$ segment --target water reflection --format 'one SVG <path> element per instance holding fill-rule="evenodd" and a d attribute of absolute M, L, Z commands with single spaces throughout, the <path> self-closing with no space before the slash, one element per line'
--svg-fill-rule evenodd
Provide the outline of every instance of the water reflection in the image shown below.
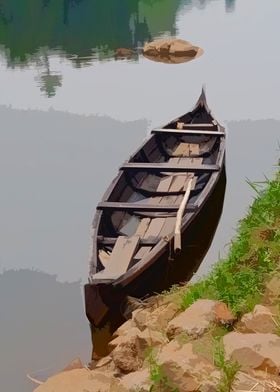
<path fill-rule="evenodd" d="M 86 361 L 89 356 L 89 346 L 87 324 L 84 313 L 80 286 L 80 282 L 68 283 L 61 283 L 57 281 L 55 276 L 31 270 L 21 270 L 17 271 L 9 270 L 0 275 L 0 310 L 1 324 L 0 345 L 1 349 L 0 360 L 0 369 L 1 391 L 10 392 L 30 392 L 34 386 L 26 377 L 27 373 L 35 373 L 38 378 L 42 377 L 61 369 L 75 357 L 79 356 Z"/>
<path fill-rule="evenodd" d="M 185 6 L 185 8 L 190 9 L 195 8 L 199 9 L 204 10 L 207 6 L 210 3 L 215 1 L 216 2 L 218 0 L 183 0 L 182 2 Z M 231 12 L 235 10 L 235 6 L 236 0 L 224 0 L 225 2 L 225 11 L 227 12 Z"/>
<path fill-rule="evenodd" d="M 120 2 L 109 0 L 102 2 L 95 0 L 29 0 L 24 5 L 18 0 L 2 0 L 0 4 L 0 43 L 6 48 L 4 52 L 8 66 L 25 65 L 36 60 L 40 54 L 40 48 L 58 49 L 62 57 L 69 57 L 75 66 L 81 66 L 80 58 L 96 58 L 100 60 L 113 57 L 117 48 L 135 48 L 142 45 L 146 41 L 163 33 L 170 35 L 176 35 L 175 21 L 177 13 L 181 7 L 188 5 L 192 7 L 205 8 L 211 0 L 124 0 Z M 235 0 L 226 0 L 226 11 L 234 9 Z"/>
<path fill-rule="evenodd" d="M 235 4 L 236 0 L 225 0 L 225 6 L 226 12 L 234 12 L 235 10 Z"/>
<path fill-rule="evenodd" d="M 39 75 L 35 79 L 38 83 L 40 87 L 40 90 L 45 93 L 45 95 L 49 98 L 55 96 L 57 88 L 62 86 L 62 75 L 57 72 L 51 70 L 50 67 L 50 63 L 49 58 L 47 53 L 43 50 L 41 56 L 37 59 L 36 64 L 38 68 Z"/>
<path fill-rule="evenodd" d="M 121 47 L 134 48 L 142 44 L 153 36 L 165 32 L 175 35 L 175 26 L 176 13 L 181 2 L 180 0 L 147 1 L 143 0 L 124 0 L 120 2 L 109 0 L 105 2 L 84 0 L 46 0 L 40 1 L 30 0 L 23 6 L 19 0 L 3 0 L 0 5 L 0 43 L 8 49 L 5 53 L 8 66 L 25 65 L 37 59 L 39 50 L 42 46 L 52 49 L 60 49 L 61 56 L 70 58 L 74 65 L 80 66 L 79 58 L 94 57 L 102 59 L 114 56 L 115 50 Z"/>

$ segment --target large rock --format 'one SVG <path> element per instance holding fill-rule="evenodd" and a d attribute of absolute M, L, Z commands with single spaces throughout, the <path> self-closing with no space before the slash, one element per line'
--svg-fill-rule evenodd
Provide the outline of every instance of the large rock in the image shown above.
<path fill-rule="evenodd" d="M 133 49 L 127 48 L 117 48 L 115 51 L 115 56 L 121 58 L 130 58 L 135 54 Z"/>
<path fill-rule="evenodd" d="M 111 353 L 115 366 L 123 372 L 126 373 L 133 372 L 141 368 L 143 362 L 140 358 L 136 339 L 130 339 L 124 342 L 123 342 L 116 347 Z"/>
<path fill-rule="evenodd" d="M 162 39 L 153 41 L 145 44 L 143 49 L 143 53 L 149 55 L 163 55 L 170 54 L 180 56 L 195 56 L 199 48 L 194 46 L 190 42 L 183 40 L 179 39 L 175 39 L 169 38 L 171 39 Z"/>
<path fill-rule="evenodd" d="M 201 335 L 215 323 L 222 324 L 232 323 L 233 317 L 228 309 L 226 313 L 226 305 L 221 303 L 217 301 L 200 299 L 194 303 L 188 308 L 168 323 L 167 332 L 168 337 L 171 338 L 182 333 L 185 333 L 191 336 L 196 337 Z"/>
<path fill-rule="evenodd" d="M 265 392 L 272 392 L 273 390 L 269 388 L 268 383 L 263 382 L 259 379 L 253 376 L 243 372 L 239 371 L 235 376 L 234 381 L 232 385 L 232 391 L 244 391 Z"/>
<path fill-rule="evenodd" d="M 113 337 L 117 337 L 122 335 L 126 335 L 131 329 L 131 328 L 136 327 L 135 323 L 130 319 L 124 323 L 113 333 Z"/>
<path fill-rule="evenodd" d="M 261 305 L 256 305 L 253 311 L 244 315 L 241 319 L 238 330 L 248 333 L 252 332 L 269 333 L 275 333 L 277 328 L 276 329 L 276 324 L 274 320 L 274 317 L 272 313 L 268 308 Z"/>
<path fill-rule="evenodd" d="M 178 39 L 173 41 L 172 41 L 169 48 L 169 52 L 171 55 L 180 56 L 186 56 L 193 57 L 197 54 L 198 50 L 198 48 L 194 46 L 190 43 L 186 41 Z"/>
<path fill-rule="evenodd" d="M 96 371 L 90 371 L 86 369 L 76 369 L 65 372 L 60 373 L 50 378 L 43 384 L 37 388 L 36 388 L 34 392 L 85 392 L 83 391 L 92 392 L 111 392 L 119 382 L 115 379 L 114 379 L 110 373 L 106 374 L 101 373 Z"/>
<path fill-rule="evenodd" d="M 132 328 L 127 330 L 125 333 L 118 336 L 114 339 L 109 342 L 108 345 L 110 351 L 114 349 L 119 345 L 128 341 L 134 341 L 138 335 L 141 331 L 136 327 L 132 327 Z"/>
<path fill-rule="evenodd" d="M 152 330 L 148 328 L 147 328 L 139 334 L 138 335 L 136 339 L 136 341 L 138 352 L 140 357 L 144 358 L 146 354 L 147 349 L 153 347 L 153 348 L 161 346 L 169 342 L 166 336 L 160 331 Z"/>
<path fill-rule="evenodd" d="M 223 337 L 223 340 L 226 358 L 238 362 L 244 370 L 249 369 L 263 370 L 273 374 L 279 374 L 280 370 L 280 337 L 274 334 L 265 333 L 252 333 L 244 334 L 236 332 L 231 332 Z"/>
<path fill-rule="evenodd" d="M 145 309 L 138 309 L 132 312 L 132 322 L 138 329 L 142 331 L 145 329 L 150 316 L 151 312 Z"/>
<path fill-rule="evenodd" d="M 117 368 L 126 373 L 138 370 L 141 366 L 145 357 L 147 349 L 151 347 L 155 347 L 160 346 L 167 343 L 167 339 L 161 332 L 153 330 L 146 329 L 143 331 L 141 331 L 137 328 L 132 328 L 131 332 L 124 336 L 120 336 L 113 341 L 114 349 L 111 354 L 115 365 L 117 366 Z"/>
<path fill-rule="evenodd" d="M 192 344 L 188 343 L 184 345 L 181 345 L 173 339 L 169 344 L 165 345 L 159 354 L 157 360 L 164 374 L 170 383 L 181 392 L 196 391 L 203 386 L 203 391 L 216 390 L 220 379 L 220 372 L 215 369 L 213 365 L 204 358 L 195 353 L 194 353 Z"/>
<path fill-rule="evenodd" d="M 146 323 L 147 328 L 155 330 L 159 330 L 161 331 L 165 330 L 167 326 L 169 321 L 171 321 L 178 312 L 179 310 L 179 305 L 172 303 L 168 303 L 157 308 L 150 314 Z"/>
<path fill-rule="evenodd" d="M 147 43 L 144 45 L 143 52 L 146 57 L 152 60 L 170 63 L 178 63 L 188 61 L 193 58 L 203 53 L 202 49 L 191 44 L 190 42 L 179 39 L 171 39 L 162 39 Z"/>
<path fill-rule="evenodd" d="M 140 392 L 150 392 L 151 390 L 151 384 L 150 373 L 148 369 L 141 369 L 141 370 L 128 374 L 123 377 L 122 378 L 120 382 L 120 387 L 123 387 L 124 391 L 127 392 L 135 391 Z"/>

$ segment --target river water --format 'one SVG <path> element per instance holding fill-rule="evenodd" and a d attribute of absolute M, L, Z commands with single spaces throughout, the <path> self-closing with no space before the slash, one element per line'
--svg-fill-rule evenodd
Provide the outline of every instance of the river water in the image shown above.
<path fill-rule="evenodd" d="M 213 243 L 198 272 L 200 277 L 225 253 L 240 218 L 244 215 L 255 194 L 245 180 L 263 180 L 265 175 L 270 177 L 279 158 L 278 144 L 280 137 L 280 83 L 279 26 L 280 4 L 278 0 L 263 1 L 258 0 L 130 0 L 101 2 L 92 0 L 28 0 L 24 5 L 18 0 L 0 0 L 0 179 L 1 183 L 0 202 L 0 384 L 6 392 L 31 391 L 33 386 L 25 380 L 25 374 L 53 365 L 58 368 L 77 355 L 88 359 L 90 348 L 87 322 L 84 316 L 80 283 L 86 281 L 90 237 L 89 230 L 95 206 L 119 166 L 147 134 L 149 130 L 191 109 L 200 92 L 202 84 L 206 84 L 208 102 L 218 120 L 226 125 L 228 133 L 227 148 L 227 183 L 223 213 Z M 146 40 L 175 35 L 203 48 L 204 54 L 196 60 L 177 65 L 152 62 L 141 56 L 140 49 Z M 122 47 L 138 49 L 131 59 L 116 59 L 115 50 Z"/>

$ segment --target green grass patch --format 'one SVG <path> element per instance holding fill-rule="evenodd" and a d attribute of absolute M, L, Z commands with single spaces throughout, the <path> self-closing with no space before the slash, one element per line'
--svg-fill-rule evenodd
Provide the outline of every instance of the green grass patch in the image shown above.
<path fill-rule="evenodd" d="M 257 196 L 249 210 L 248 215 L 240 222 L 236 238 L 231 245 L 228 256 L 225 260 L 221 260 L 214 268 L 210 275 L 196 283 L 187 287 L 182 293 L 181 298 L 181 303 L 182 309 L 185 309 L 198 299 L 203 298 L 219 300 L 226 303 L 236 315 L 249 311 L 260 301 L 265 285 L 266 280 L 270 274 L 278 268 L 280 263 L 280 172 L 278 172 L 274 179 L 261 184 L 250 184 L 257 192 Z"/>

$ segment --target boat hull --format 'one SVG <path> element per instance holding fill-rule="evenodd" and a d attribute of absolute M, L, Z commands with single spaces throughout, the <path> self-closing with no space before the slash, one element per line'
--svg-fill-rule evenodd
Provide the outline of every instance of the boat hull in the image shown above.
<path fill-rule="evenodd" d="M 162 254 L 153 261 L 143 272 L 132 279 L 126 284 L 121 282 L 118 284 L 111 283 L 94 285 L 90 284 L 85 285 L 85 295 L 86 313 L 91 325 L 95 328 L 101 329 L 110 323 L 111 333 L 123 322 L 123 314 L 126 313 L 126 299 L 128 296 L 142 299 L 168 289 L 173 285 L 183 283 L 190 280 L 200 265 L 208 250 L 211 244 L 222 212 L 226 183 L 225 167 L 223 169 L 220 176 L 211 193 L 202 208 L 182 234 L 183 249 L 181 254 L 177 255 L 174 254 L 171 246 L 167 245 Z"/>

